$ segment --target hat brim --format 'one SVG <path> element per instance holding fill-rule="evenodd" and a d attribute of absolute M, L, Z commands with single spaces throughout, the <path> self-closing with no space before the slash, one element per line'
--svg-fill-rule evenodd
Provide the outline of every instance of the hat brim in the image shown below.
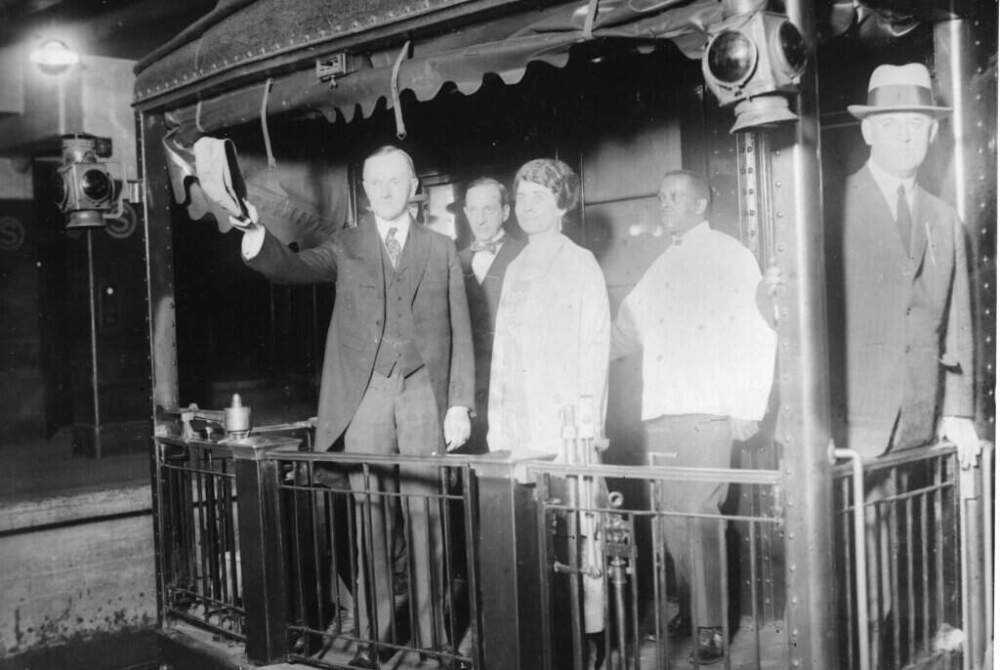
<path fill-rule="evenodd" d="M 936 118 L 942 117 L 951 113 L 952 107 L 910 105 L 890 106 L 848 105 L 847 111 L 859 120 L 875 114 L 897 112 L 912 112 L 925 113 Z"/>

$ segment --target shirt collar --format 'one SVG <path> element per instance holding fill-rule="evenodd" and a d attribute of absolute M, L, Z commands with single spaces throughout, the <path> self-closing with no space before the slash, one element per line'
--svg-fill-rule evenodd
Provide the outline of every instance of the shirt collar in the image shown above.
<path fill-rule="evenodd" d="M 703 220 L 702 222 L 694 226 L 684 233 L 675 237 L 674 240 L 674 246 L 683 242 L 696 240 L 704 236 L 707 232 L 711 230 L 710 226 L 707 220 Z"/>
<path fill-rule="evenodd" d="M 898 189 L 901 183 L 903 185 L 907 198 L 912 198 L 913 193 L 916 183 L 916 177 L 900 178 L 890 174 L 870 158 L 867 162 L 867 166 L 880 190 L 889 202 L 895 202 L 898 196 Z"/>
<path fill-rule="evenodd" d="M 401 249 L 405 244 L 411 223 L 411 219 L 407 214 L 396 221 L 392 222 L 387 221 L 378 216 L 374 216 L 375 221 L 379 236 L 383 243 L 390 228 L 396 228 L 395 238 L 399 241 Z"/>

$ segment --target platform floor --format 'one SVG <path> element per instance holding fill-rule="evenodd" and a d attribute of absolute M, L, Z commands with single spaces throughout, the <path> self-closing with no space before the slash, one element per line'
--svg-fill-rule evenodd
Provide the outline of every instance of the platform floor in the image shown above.
<path fill-rule="evenodd" d="M 752 669 L 771 670 L 783 670 L 789 667 L 787 652 L 787 639 L 782 622 L 765 623 L 755 635 L 749 618 L 744 618 L 732 641 L 728 660 L 707 667 L 715 669 L 748 670 Z M 672 642 L 669 647 L 668 662 L 662 661 L 663 657 L 657 654 L 657 645 L 653 639 L 642 638 L 637 666 L 631 650 L 623 666 L 618 651 L 614 650 L 596 670 L 649 670 L 684 669 L 697 667 L 689 658 L 692 648 L 692 641 Z M 235 668 L 248 664 L 242 644 L 224 640 L 186 624 L 174 624 L 173 629 L 214 648 L 218 654 L 228 658 Z M 349 670 L 348 665 L 356 649 L 353 643 L 335 639 L 325 653 L 316 657 L 316 666 Z M 413 652 L 400 652 L 379 666 L 384 670 L 423 670 L 429 668 L 445 667 L 434 661 L 422 660 Z M 290 670 L 294 668 L 303 668 L 305 664 L 280 663 L 263 667 L 269 670 Z"/>
<path fill-rule="evenodd" d="M 147 452 L 113 455 L 98 459 L 73 453 L 70 428 L 58 432 L 49 439 L 39 438 L 22 439 L 0 445 L 0 458 L 4 464 L 0 471 L 0 504 L 25 500 L 35 500 L 57 495 L 64 496 L 95 490 L 129 487 L 150 483 L 150 456 Z"/>

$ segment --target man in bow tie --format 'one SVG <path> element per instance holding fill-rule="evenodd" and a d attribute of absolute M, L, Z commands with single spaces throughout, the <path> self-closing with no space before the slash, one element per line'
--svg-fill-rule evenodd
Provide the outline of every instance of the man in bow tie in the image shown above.
<path fill-rule="evenodd" d="M 508 192 L 504 185 L 492 178 L 483 177 L 474 181 L 466 190 L 464 212 L 474 239 L 470 247 L 460 252 L 459 257 L 465 278 L 465 286 L 471 320 L 476 371 L 475 378 L 475 415 L 472 421 L 471 436 L 466 449 L 471 453 L 486 453 L 486 445 L 488 396 L 495 321 L 500 294 L 506 268 L 524 247 L 524 240 L 507 235 L 503 227 L 510 214 Z"/>
<path fill-rule="evenodd" d="M 384 146 L 369 156 L 363 165 L 363 186 L 372 212 L 355 227 L 341 229 L 317 247 L 295 252 L 272 236 L 257 222 L 252 207 L 250 221 L 232 221 L 245 231 L 241 249 L 247 265 L 279 283 L 332 283 L 336 293 L 323 364 L 315 448 L 324 452 L 342 441 L 346 453 L 433 455 L 462 446 L 469 436 L 469 414 L 473 401 L 473 362 L 468 307 L 455 247 L 450 239 L 413 222 L 407 206 L 419 186 L 410 155 L 396 147 Z M 355 470 L 350 477 L 358 507 L 357 549 L 359 565 L 355 596 L 359 604 L 359 637 L 373 641 L 385 639 L 390 630 L 394 607 L 391 561 L 401 537 L 407 536 L 416 600 L 416 627 L 413 646 L 431 650 L 447 644 L 441 603 L 434 603 L 433 584 L 440 584 L 443 553 L 439 510 L 436 504 L 424 505 L 427 496 L 437 493 L 438 471 L 431 466 L 400 465 L 398 477 L 372 466 L 370 478 Z M 351 667 L 374 668 L 392 649 L 361 644 Z M 407 533 L 397 532 L 397 505 L 401 505 Z"/>

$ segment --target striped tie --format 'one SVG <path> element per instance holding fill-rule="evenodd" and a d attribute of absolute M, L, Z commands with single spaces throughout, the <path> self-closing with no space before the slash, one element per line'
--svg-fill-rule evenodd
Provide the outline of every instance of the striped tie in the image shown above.
<path fill-rule="evenodd" d="M 385 247 L 393 267 L 395 268 L 401 252 L 401 246 L 399 241 L 395 236 L 397 229 L 395 226 L 388 229 L 385 239 Z"/>

